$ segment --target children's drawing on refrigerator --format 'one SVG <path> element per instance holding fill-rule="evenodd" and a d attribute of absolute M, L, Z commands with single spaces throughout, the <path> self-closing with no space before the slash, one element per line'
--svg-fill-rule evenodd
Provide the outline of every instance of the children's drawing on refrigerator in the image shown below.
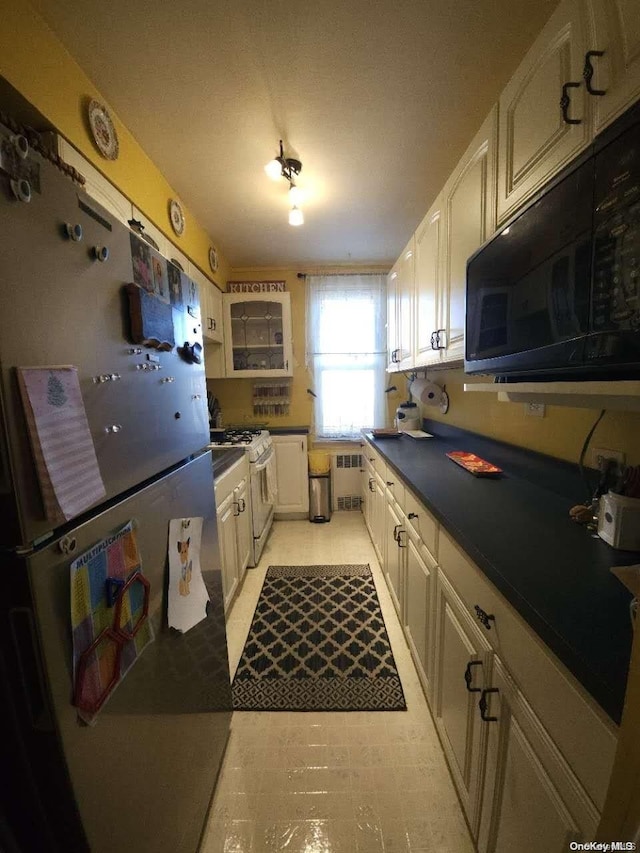
<path fill-rule="evenodd" d="M 189 589 L 192 573 L 192 561 L 190 558 L 190 545 L 191 539 L 189 535 L 189 531 L 191 520 L 183 518 L 181 528 L 181 538 L 177 544 L 177 548 L 180 560 L 181 570 L 181 575 L 179 581 L 179 594 L 183 596 L 187 596 L 191 593 Z"/>
<path fill-rule="evenodd" d="M 206 617 L 206 606 L 210 598 L 202 577 L 200 559 L 203 522 L 203 517 L 171 519 L 169 523 L 168 551 L 169 565 L 168 625 L 184 633 L 197 624 Z"/>

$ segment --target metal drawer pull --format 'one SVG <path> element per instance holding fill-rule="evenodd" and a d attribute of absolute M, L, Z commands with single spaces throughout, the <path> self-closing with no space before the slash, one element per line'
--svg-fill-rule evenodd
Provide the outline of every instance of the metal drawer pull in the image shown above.
<path fill-rule="evenodd" d="M 375 492 L 375 482 L 373 478 L 369 478 L 369 489 L 371 492 Z"/>
<path fill-rule="evenodd" d="M 603 96 L 606 94 L 606 90 L 592 88 L 591 82 L 594 72 L 593 65 L 591 61 L 591 57 L 601 57 L 604 55 L 604 51 L 598 50 L 590 50 L 586 53 L 583 74 L 583 78 L 584 78 L 587 91 L 590 95 L 599 96 Z"/>
<path fill-rule="evenodd" d="M 399 540 L 399 536 L 398 532 L 402 525 L 398 524 L 394 526 L 393 537 L 396 542 L 400 541 Z"/>
<path fill-rule="evenodd" d="M 418 514 L 413 512 L 411 512 L 408 514 L 408 518 L 409 520 L 413 519 L 418 518 Z"/>
<path fill-rule="evenodd" d="M 238 502 L 239 513 L 245 512 L 246 508 L 246 504 L 244 499 L 239 499 Z"/>
<path fill-rule="evenodd" d="M 478 660 L 474 661 L 473 660 L 468 662 L 465 670 L 464 677 L 465 682 L 467 691 L 473 693 L 478 692 L 482 692 L 481 688 L 471 687 L 473 676 L 471 671 L 471 667 L 476 666 L 482 666 L 482 661 Z"/>
<path fill-rule="evenodd" d="M 560 105 L 562 112 L 563 121 L 567 124 L 574 125 L 582 124 L 582 119 L 575 119 L 569 118 L 568 111 L 571 104 L 571 100 L 567 90 L 570 88 L 579 88 L 581 84 L 578 82 L 567 82 L 563 84 L 562 89 L 563 94 L 560 100 Z"/>
<path fill-rule="evenodd" d="M 238 501 L 233 501 L 233 504 L 236 509 L 233 514 L 235 518 L 236 517 L 239 516 L 241 512 Z"/>
<path fill-rule="evenodd" d="M 499 693 L 499 688 L 486 688 L 481 691 L 481 695 L 478 706 L 480 710 L 481 719 L 486 722 L 493 722 L 498 721 L 498 717 L 494 716 L 487 716 L 488 702 L 487 704 L 486 695 L 492 693 Z"/>
<path fill-rule="evenodd" d="M 399 547 L 401 548 L 405 548 L 408 546 L 402 542 L 401 538 L 402 534 L 406 534 L 406 532 L 403 528 L 398 531 L 398 535 L 397 542 Z"/>
<path fill-rule="evenodd" d="M 394 484 L 394 482 L 390 481 L 386 481 L 386 485 L 389 486 L 393 486 Z"/>
<path fill-rule="evenodd" d="M 474 609 L 475 609 L 476 615 L 478 619 L 488 631 L 491 629 L 491 621 L 495 621 L 495 616 L 491 614 L 487 614 L 483 609 L 476 605 Z"/>

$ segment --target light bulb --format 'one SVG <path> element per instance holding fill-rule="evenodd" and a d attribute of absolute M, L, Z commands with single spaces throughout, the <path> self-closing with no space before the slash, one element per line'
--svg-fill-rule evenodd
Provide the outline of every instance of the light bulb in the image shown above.
<path fill-rule="evenodd" d="M 303 213 L 301 209 L 294 205 L 289 212 L 289 224 L 293 226 L 299 226 L 304 224 L 304 218 Z"/>
<path fill-rule="evenodd" d="M 299 206 L 302 200 L 302 193 L 299 187 L 292 183 L 289 190 L 289 201 L 292 208 Z"/>
<path fill-rule="evenodd" d="M 278 159 L 272 159 L 264 168 L 265 172 L 269 178 L 273 180 L 277 180 L 281 177 L 282 169 L 281 164 Z"/>

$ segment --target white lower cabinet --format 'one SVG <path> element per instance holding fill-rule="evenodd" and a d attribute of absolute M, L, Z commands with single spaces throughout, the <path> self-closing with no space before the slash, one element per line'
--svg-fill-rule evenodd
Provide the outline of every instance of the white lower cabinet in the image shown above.
<path fill-rule="evenodd" d="M 540 853 L 565 853 L 572 841 L 593 840 L 598 822 L 598 813 L 586 796 L 575 776 L 498 658 L 494 658 L 490 691 L 485 691 L 486 709 L 484 713 L 488 742 L 481 823 L 478 844 L 479 853 Z"/>
<path fill-rule="evenodd" d="M 435 656 L 435 690 L 432 701 L 432 710 L 445 755 L 473 836 L 477 837 L 480 812 L 487 733 L 478 711 L 478 699 L 485 688 L 490 686 L 492 654 L 489 645 L 471 620 L 454 590 L 443 575 L 439 574 L 437 588 Z"/>
<path fill-rule="evenodd" d="M 412 653 L 417 670 L 427 697 L 431 696 L 433 648 L 433 622 L 432 613 L 435 600 L 435 563 L 418 538 L 406 537 L 406 548 L 404 629 L 408 645 Z"/>
<path fill-rule="evenodd" d="M 404 586 L 404 568 L 403 551 L 406 547 L 406 531 L 399 511 L 393 503 L 387 501 L 384 518 L 385 541 L 384 546 L 384 572 L 391 597 L 401 622 L 403 622 Z"/>
<path fill-rule="evenodd" d="M 388 469 L 380 454 L 365 444 L 363 451 L 363 490 L 365 519 L 425 692 L 460 801 L 479 853 L 564 853 L 572 842 L 594 840 L 609 780 L 617 738 L 616 729 L 549 650 L 411 492 L 410 487 Z"/>
<path fill-rule="evenodd" d="M 237 538 L 236 512 L 234 496 L 232 492 L 220 505 L 217 510 L 217 521 L 220 553 L 222 568 L 222 575 L 225 610 L 228 609 L 236 593 L 239 582 L 239 564 Z"/>
<path fill-rule="evenodd" d="M 385 508 L 386 504 L 384 486 L 380 478 L 376 473 L 373 456 L 370 448 L 366 447 L 363 454 L 362 485 L 363 511 L 367 527 L 380 565 L 384 563 L 384 548 Z"/>
<path fill-rule="evenodd" d="M 276 515 L 303 515 L 309 512 L 307 434 L 272 435 L 272 441 L 275 453 L 277 482 L 277 493 L 274 511 Z"/>
<path fill-rule="evenodd" d="M 217 524 L 222 573 L 225 610 L 229 608 L 242 583 L 251 554 L 252 534 L 248 461 L 245 455 L 235 463 L 215 480 L 215 495 L 217 511 Z"/>
<path fill-rule="evenodd" d="M 241 580 L 252 556 L 253 534 L 251 522 L 249 484 L 248 477 L 244 477 L 233 492 L 234 503 L 237 511 L 236 534 L 238 553 L 238 567 Z"/>

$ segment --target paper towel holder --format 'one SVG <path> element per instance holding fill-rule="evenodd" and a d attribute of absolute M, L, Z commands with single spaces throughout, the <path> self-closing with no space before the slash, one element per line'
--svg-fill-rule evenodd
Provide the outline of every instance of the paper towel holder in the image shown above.
<path fill-rule="evenodd" d="M 437 383 L 427 380 L 425 370 L 425 378 L 418 379 L 415 373 L 410 376 L 408 389 L 411 396 L 425 405 L 430 406 L 438 406 L 442 414 L 447 414 L 449 407 L 449 397 L 446 391 L 446 386 L 439 386 Z"/>

